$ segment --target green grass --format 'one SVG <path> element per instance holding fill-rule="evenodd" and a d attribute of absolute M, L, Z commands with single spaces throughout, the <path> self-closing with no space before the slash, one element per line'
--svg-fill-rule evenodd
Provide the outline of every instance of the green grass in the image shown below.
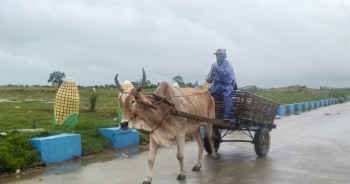
<path fill-rule="evenodd" d="M 53 102 L 58 88 L 51 87 L 7 86 L 0 86 L 0 100 L 3 99 L 19 102 L 4 102 L 0 103 L 0 133 L 3 129 L 8 135 L 5 137 L 0 137 L 0 174 L 14 172 L 18 169 L 26 169 L 32 167 L 36 167 L 40 162 L 39 155 L 28 140 L 29 138 L 53 135 L 64 133 L 74 133 L 81 134 L 82 138 L 82 151 L 83 155 L 97 154 L 113 150 L 111 142 L 103 137 L 98 133 L 97 128 L 118 126 L 118 122 L 112 120 L 117 117 L 118 111 L 118 102 L 117 98 L 119 93 L 115 88 L 107 87 L 95 87 L 98 94 L 98 101 L 96 101 L 95 111 L 91 112 L 90 102 L 92 87 L 79 87 L 80 102 L 79 122 L 77 127 L 71 129 L 59 126 L 53 128 Z M 268 89 L 259 89 L 253 92 L 260 96 L 264 97 L 282 104 L 286 104 L 318 100 L 336 97 L 350 96 L 350 88 L 344 89 L 328 89 L 324 90 L 310 89 L 303 87 L 286 87 L 288 88 Z M 46 131 L 33 133 L 10 133 L 15 129 L 32 128 L 35 121 L 37 128 L 44 128 Z M 147 132 L 140 131 L 141 143 L 148 143 L 149 137 Z M 145 89 L 141 92 L 148 93 L 155 90 L 153 89 Z"/>
<path fill-rule="evenodd" d="M 255 93 L 255 94 L 274 101 L 282 105 L 283 104 L 290 104 L 304 102 L 313 101 L 332 98 L 338 98 L 350 95 L 350 88 L 334 89 L 323 90 L 313 89 L 301 87 L 294 87 L 293 88 L 289 88 L 267 89 L 259 89 L 253 93 Z"/>
<path fill-rule="evenodd" d="M 59 126 L 53 127 L 54 101 L 57 89 L 50 87 L 9 87 L 0 86 L 0 99 L 4 99 L 14 101 L 21 101 L 19 102 L 4 102 L 0 103 L 0 133 L 3 129 L 8 135 L 5 137 L 0 137 L 0 173 L 10 172 L 14 172 L 18 169 L 25 169 L 31 167 L 35 167 L 40 161 L 39 155 L 27 139 L 34 137 L 39 137 L 53 135 L 64 133 L 74 133 L 81 134 L 82 138 L 82 154 L 85 155 L 95 154 L 113 150 L 111 142 L 98 133 L 98 128 L 118 126 L 120 124 L 113 120 L 118 114 L 118 107 L 117 98 L 119 93 L 116 89 L 106 88 L 96 88 L 99 95 L 94 112 L 90 111 L 90 106 L 91 88 L 83 87 L 79 87 L 80 103 L 79 122 L 77 127 L 71 129 Z M 37 128 L 44 128 L 45 131 L 38 133 L 26 133 L 20 134 L 11 132 L 15 129 L 33 128 L 34 121 Z M 148 142 L 148 134 L 141 131 L 141 143 Z M 42 100 L 40 101 L 27 101 L 29 100 Z"/>

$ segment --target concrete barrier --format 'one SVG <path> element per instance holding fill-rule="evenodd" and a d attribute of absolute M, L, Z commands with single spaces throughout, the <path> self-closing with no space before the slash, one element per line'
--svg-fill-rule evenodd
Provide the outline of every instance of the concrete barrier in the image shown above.
<path fill-rule="evenodd" d="M 319 102 L 319 107 L 324 107 L 324 101 L 322 100 L 317 101 Z"/>
<path fill-rule="evenodd" d="M 302 110 L 302 103 L 295 103 L 294 106 L 295 108 L 294 109 L 295 115 L 297 115 L 301 114 Z"/>
<path fill-rule="evenodd" d="M 45 137 L 31 138 L 30 140 L 32 144 L 39 153 L 40 156 L 42 161 L 49 164 L 49 163 L 53 163 L 71 160 L 74 157 L 80 157 L 81 155 L 81 135 L 79 134 L 61 134 L 52 136 Z"/>
<path fill-rule="evenodd" d="M 205 130 L 203 126 L 200 126 L 200 133 L 202 137 L 203 138 L 204 138 Z"/>
<path fill-rule="evenodd" d="M 294 113 L 295 106 L 294 108 L 294 104 L 286 104 L 285 107 L 286 105 L 287 114 L 290 115 L 294 115 L 295 111 Z"/>
<path fill-rule="evenodd" d="M 303 109 L 304 111 L 308 111 L 309 110 L 309 106 L 308 102 L 302 102 Z"/>
<path fill-rule="evenodd" d="M 324 101 L 324 106 L 329 106 L 329 103 L 327 99 L 322 101 Z"/>
<path fill-rule="evenodd" d="M 315 109 L 319 108 L 319 101 L 314 101 L 313 104 L 314 102 L 314 107 Z"/>
<path fill-rule="evenodd" d="M 284 116 L 286 116 L 286 106 L 284 105 L 280 105 L 277 112 L 277 115 Z"/>
<path fill-rule="evenodd" d="M 309 106 L 310 111 L 311 110 L 315 108 L 314 106 L 314 102 L 308 102 L 309 104 L 308 103 Z"/>
<path fill-rule="evenodd" d="M 338 104 L 339 103 L 339 99 L 337 98 L 335 98 L 335 103 Z"/>
<path fill-rule="evenodd" d="M 110 128 L 102 128 L 98 129 L 98 132 L 101 133 L 101 134 L 112 142 L 114 149 L 126 148 L 127 147 L 135 146 L 140 144 L 140 135 L 136 130 L 132 129 L 122 130 L 118 127 L 112 127 Z"/>

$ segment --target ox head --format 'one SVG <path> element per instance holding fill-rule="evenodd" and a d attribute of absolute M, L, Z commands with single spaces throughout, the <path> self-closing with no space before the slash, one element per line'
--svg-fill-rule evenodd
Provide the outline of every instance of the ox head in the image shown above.
<path fill-rule="evenodd" d="M 156 108 L 149 99 L 148 99 L 143 95 L 140 92 L 145 85 L 146 81 L 146 75 L 144 69 L 142 69 L 143 75 L 140 85 L 136 88 L 128 89 L 130 90 L 124 90 L 118 81 L 118 73 L 115 77 L 115 82 L 118 89 L 122 94 L 120 96 L 118 100 L 119 103 L 122 109 L 122 118 L 120 124 L 120 128 L 122 129 L 126 129 L 130 127 L 132 128 L 148 130 L 151 129 L 144 122 L 140 117 L 140 115 L 145 114 L 144 110 L 149 110 L 150 108 L 155 109 L 157 109 Z"/>

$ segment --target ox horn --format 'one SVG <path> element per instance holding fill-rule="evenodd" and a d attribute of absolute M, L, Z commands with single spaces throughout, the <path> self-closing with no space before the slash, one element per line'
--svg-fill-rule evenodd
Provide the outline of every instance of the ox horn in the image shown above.
<path fill-rule="evenodd" d="M 117 77 L 118 77 L 118 73 L 115 77 L 115 83 L 118 89 L 122 94 L 124 90 L 122 87 L 119 83 Z"/>
<path fill-rule="evenodd" d="M 142 80 L 140 84 L 137 88 L 137 90 L 136 88 L 137 92 L 140 92 L 145 85 L 146 81 L 146 75 L 144 69 L 142 68 L 143 75 Z"/>

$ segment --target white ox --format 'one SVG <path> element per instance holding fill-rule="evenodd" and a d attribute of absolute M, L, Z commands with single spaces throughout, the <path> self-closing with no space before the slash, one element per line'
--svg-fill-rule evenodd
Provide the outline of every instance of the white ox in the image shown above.
<path fill-rule="evenodd" d="M 191 133 L 198 143 L 199 149 L 198 160 L 192 171 L 199 171 L 201 167 L 202 156 L 204 148 L 203 140 L 200 133 L 200 126 L 203 125 L 206 131 L 211 147 L 211 156 L 215 159 L 219 159 L 214 149 L 214 145 L 212 137 L 212 125 L 207 123 L 171 115 L 169 111 L 174 108 L 162 102 L 161 102 L 151 95 L 144 95 L 140 93 L 141 90 L 144 86 L 146 79 L 146 75 L 143 69 L 143 76 L 142 81 L 139 87 L 128 90 L 123 90 L 117 79 L 118 75 L 115 76 L 115 82 L 118 89 L 122 94 L 118 100 L 123 110 L 120 125 L 121 129 L 129 128 L 142 129 L 150 132 L 150 148 L 148 162 L 148 170 L 145 178 L 143 182 L 145 184 L 150 184 L 152 180 L 152 176 L 153 166 L 159 145 L 163 145 L 169 147 L 174 140 L 177 142 L 177 158 L 180 164 L 180 170 L 177 179 L 182 181 L 186 178 L 183 160 L 184 158 L 185 135 Z M 209 118 L 215 118 L 215 102 L 208 91 L 191 88 L 187 88 L 171 87 L 168 83 L 164 82 L 159 85 L 154 93 L 155 93 L 163 97 L 168 97 L 170 101 L 174 104 L 177 110 Z"/>

